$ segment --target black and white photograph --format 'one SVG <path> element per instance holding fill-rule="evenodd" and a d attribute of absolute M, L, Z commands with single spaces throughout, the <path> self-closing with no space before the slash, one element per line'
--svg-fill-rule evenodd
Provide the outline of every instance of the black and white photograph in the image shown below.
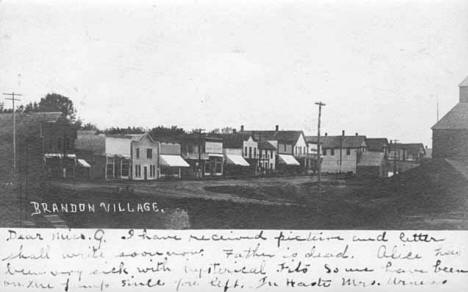
<path fill-rule="evenodd" d="M 0 0 L 0 227 L 8 231 L 9 240 L 22 239 L 18 231 L 96 229 L 112 233 L 130 230 L 125 239 L 154 230 L 182 232 L 218 230 L 229 233 L 258 230 L 255 239 L 263 239 L 263 230 L 286 230 L 276 237 L 278 249 L 288 230 L 363 231 L 468 231 L 468 1 L 383 0 L 256 1 L 174 0 L 109 1 Z M 442 267 L 444 257 L 430 268 L 436 272 L 465 274 L 468 269 Z M 242 285 L 232 280 L 220 285 L 213 279 L 211 285 L 235 292 Z M 436 243 L 444 241 L 426 234 L 413 240 Z M 393 250 L 391 260 L 405 258 Z M 386 271 L 395 268 L 395 263 L 386 264 Z M 386 241 L 385 232 L 375 241 Z M 313 283 L 326 286 L 325 279 Z M 177 283 L 177 291 L 182 290 L 183 282 Z M 8 263 L 6 274 L 14 271 Z M 352 250 L 345 247 L 342 257 Z M 455 249 L 447 255 L 460 255 Z M 16 258 L 25 257 L 22 249 Z M 9 262 L 14 256 L 1 259 Z M 377 255 L 386 258 L 386 252 Z"/>

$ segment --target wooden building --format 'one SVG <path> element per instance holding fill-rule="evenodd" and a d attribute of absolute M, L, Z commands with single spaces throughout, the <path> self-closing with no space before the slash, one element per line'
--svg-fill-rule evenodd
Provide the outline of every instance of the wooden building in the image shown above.
<path fill-rule="evenodd" d="M 468 160 L 468 76 L 459 86 L 459 103 L 457 104 L 432 127 L 433 134 L 432 144 L 433 142 L 432 151 L 432 156 L 434 159 L 443 158 L 453 158 Z"/>

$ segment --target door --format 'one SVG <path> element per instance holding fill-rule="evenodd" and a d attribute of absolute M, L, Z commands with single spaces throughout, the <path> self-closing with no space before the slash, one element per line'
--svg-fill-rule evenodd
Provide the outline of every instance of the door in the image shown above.
<path fill-rule="evenodd" d="M 147 166 L 144 166 L 144 179 L 146 182 L 147 178 Z"/>

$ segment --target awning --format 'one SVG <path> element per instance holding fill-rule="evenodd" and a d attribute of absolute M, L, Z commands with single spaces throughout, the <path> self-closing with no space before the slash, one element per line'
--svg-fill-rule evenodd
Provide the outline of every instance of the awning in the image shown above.
<path fill-rule="evenodd" d="M 191 166 L 180 156 L 176 155 L 160 155 L 160 161 L 163 166 L 176 167 L 187 167 Z"/>
<path fill-rule="evenodd" d="M 208 156 L 211 157 L 224 157 L 224 155 L 223 154 L 213 153 L 208 153 Z"/>
<path fill-rule="evenodd" d="M 83 159 L 79 159 L 77 160 L 79 165 L 79 166 L 87 168 L 90 168 L 91 166 L 88 162 Z"/>
<path fill-rule="evenodd" d="M 279 154 L 280 162 L 287 165 L 300 165 L 300 163 L 291 155 Z"/>
<path fill-rule="evenodd" d="M 47 153 L 43 155 L 45 156 L 43 157 L 48 158 L 63 158 L 63 154 L 61 153 Z M 66 157 L 69 158 L 76 158 L 76 155 L 74 154 L 66 154 Z"/>
<path fill-rule="evenodd" d="M 240 155 L 226 154 L 227 159 L 227 163 L 230 164 L 242 166 L 250 166 L 250 164 Z"/>

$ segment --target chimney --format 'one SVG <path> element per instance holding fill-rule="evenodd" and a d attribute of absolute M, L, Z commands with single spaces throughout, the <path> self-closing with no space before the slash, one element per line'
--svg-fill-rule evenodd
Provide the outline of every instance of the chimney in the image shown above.
<path fill-rule="evenodd" d="M 275 125 L 275 131 L 279 131 L 279 125 Z"/>
<path fill-rule="evenodd" d="M 355 136 L 358 136 L 359 135 L 357 131 L 355 134 Z"/>
<path fill-rule="evenodd" d="M 243 132 L 244 132 L 244 125 L 241 125 L 240 127 L 240 131 Z"/>
<path fill-rule="evenodd" d="M 342 130 L 342 136 L 345 136 L 345 130 Z"/>
<path fill-rule="evenodd" d="M 234 128 L 233 130 L 232 128 L 232 133 L 236 134 L 237 132 L 238 131 Z M 241 130 L 242 131 L 243 131 L 242 127 Z"/>
<path fill-rule="evenodd" d="M 462 103 L 468 103 L 468 76 L 459 86 L 460 98 L 459 102 Z"/>
<path fill-rule="evenodd" d="M 325 136 L 328 136 L 328 133 L 326 131 Z"/>

